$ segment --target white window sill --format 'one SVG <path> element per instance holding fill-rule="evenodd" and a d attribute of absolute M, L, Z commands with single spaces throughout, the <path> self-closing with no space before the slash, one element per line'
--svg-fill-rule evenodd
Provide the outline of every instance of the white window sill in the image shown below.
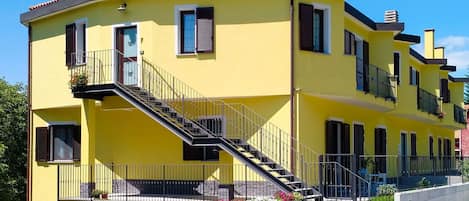
<path fill-rule="evenodd" d="M 197 56 L 197 53 L 193 52 L 195 53 L 179 53 L 175 56 L 180 57 L 184 57 Z"/>
<path fill-rule="evenodd" d="M 66 160 L 56 160 L 54 161 L 50 161 L 46 163 L 51 164 L 75 164 L 73 163 L 78 162 L 80 161 Z"/>

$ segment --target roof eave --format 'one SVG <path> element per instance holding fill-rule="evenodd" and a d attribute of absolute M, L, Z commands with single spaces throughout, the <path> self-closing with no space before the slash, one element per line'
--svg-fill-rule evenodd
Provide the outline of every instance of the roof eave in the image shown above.
<path fill-rule="evenodd" d="M 24 25 L 26 26 L 31 22 L 47 17 L 68 11 L 68 10 L 78 8 L 84 6 L 101 1 L 103 0 L 62 0 L 42 7 L 31 10 L 20 15 L 20 22 Z"/>
<path fill-rule="evenodd" d="M 406 34 L 401 33 L 397 35 L 393 38 L 396 40 L 409 43 L 412 44 L 418 44 L 422 41 L 421 40 L 420 36 L 407 34 Z"/>
<path fill-rule="evenodd" d="M 467 77 L 461 77 L 457 78 L 450 75 L 448 75 L 449 80 L 453 82 L 456 82 L 469 83 L 469 78 Z"/>

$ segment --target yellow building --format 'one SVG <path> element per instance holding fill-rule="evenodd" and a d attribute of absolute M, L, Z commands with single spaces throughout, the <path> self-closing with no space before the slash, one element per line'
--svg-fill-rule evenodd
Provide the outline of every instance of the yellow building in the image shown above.
<path fill-rule="evenodd" d="M 410 47 L 420 42 L 420 37 L 403 33 L 404 26 L 391 11 L 387 22 L 375 22 L 346 2 L 334 0 L 266 0 L 250 1 L 168 0 L 162 1 L 140 0 L 115 1 L 99 0 L 53 0 L 32 7 L 21 15 L 21 22 L 29 30 L 29 115 L 28 200 L 77 200 L 90 197 L 94 190 L 106 191 L 115 198 L 146 195 L 148 199 L 177 194 L 213 199 L 227 191 L 227 199 L 273 195 L 277 191 L 297 191 L 307 198 L 319 198 L 326 195 L 323 188 L 324 174 L 321 167 L 334 163 L 340 163 L 346 173 L 366 169 L 368 173 L 382 173 L 391 181 L 403 175 L 426 173 L 454 168 L 452 159 L 454 130 L 464 128 L 463 91 L 465 78 L 455 78 L 447 74 L 455 69 L 445 57 L 444 48 L 434 46 L 434 30 L 425 30 L 425 55 L 420 54 Z"/>

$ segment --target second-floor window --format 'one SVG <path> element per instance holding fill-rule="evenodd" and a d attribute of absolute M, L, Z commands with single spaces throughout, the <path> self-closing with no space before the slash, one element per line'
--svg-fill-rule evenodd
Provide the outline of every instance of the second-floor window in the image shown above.
<path fill-rule="evenodd" d="M 214 46 L 214 7 L 182 7 L 176 9 L 177 14 L 178 18 L 177 20 L 178 24 L 178 41 L 177 54 L 185 54 L 206 53 L 213 52 Z"/>
<path fill-rule="evenodd" d="M 440 96 L 443 100 L 444 103 L 449 103 L 450 101 L 450 91 L 448 85 L 448 79 L 440 79 Z"/>
<path fill-rule="evenodd" d="M 411 67 L 409 67 L 409 84 L 412 85 L 418 86 L 419 85 L 419 81 L 420 77 L 419 73 L 415 68 Z"/>
<path fill-rule="evenodd" d="M 66 57 L 66 66 L 78 65 L 86 63 L 86 20 L 78 20 L 74 23 L 66 25 L 65 31 L 66 39 L 66 51 L 65 49 Z"/>
<path fill-rule="evenodd" d="M 330 9 L 325 6 L 305 4 L 299 4 L 299 8 L 300 32 L 300 49 L 308 51 L 325 53 L 329 53 L 329 16 L 328 14 Z"/>

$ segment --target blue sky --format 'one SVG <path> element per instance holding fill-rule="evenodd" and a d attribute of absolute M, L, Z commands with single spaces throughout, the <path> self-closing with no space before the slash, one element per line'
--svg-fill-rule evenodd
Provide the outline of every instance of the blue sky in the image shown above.
<path fill-rule="evenodd" d="M 440 0 L 349 0 L 347 1 L 376 21 L 383 21 L 384 10 L 395 9 L 399 11 L 401 21 L 406 23 L 406 28 L 405 32 L 411 34 L 422 35 L 425 28 L 436 28 L 436 45 L 441 46 L 446 46 L 446 53 L 450 64 L 457 65 L 458 69 L 457 75 L 463 75 L 469 70 L 469 12 L 466 11 L 469 6 L 469 1 L 465 0 L 456 0 L 449 3 L 444 3 Z M 20 82 L 27 83 L 27 29 L 19 23 L 19 15 L 27 10 L 30 5 L 37 4 L 45 0 L 19 0 L 12 3 L 3 4 L 0 8 L 0 26 L 3 30 L 2 37 L 3 41 L 7 45 L 0 49 L 0 53 L 2 60 L 0 63 L 0 77 L 5 77 L 8 82 L 13 83 Z M 424 48 L 420 45 L 415 47 L 419 52 Z"/>

